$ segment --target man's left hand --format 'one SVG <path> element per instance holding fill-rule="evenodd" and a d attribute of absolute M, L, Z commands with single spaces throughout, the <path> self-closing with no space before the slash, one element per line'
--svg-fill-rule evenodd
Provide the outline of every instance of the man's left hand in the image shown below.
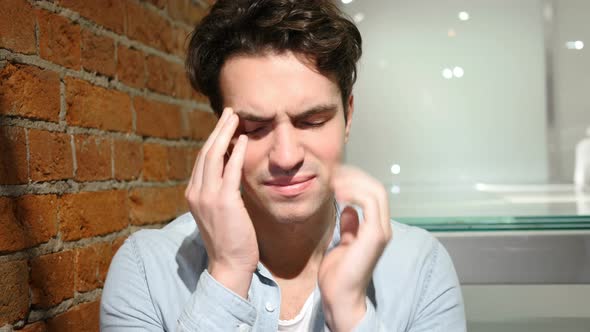
<path fill-rule="evenodd" d="M 340 224 L 341 242 L 324 257 L 319 270 L 318 279 L 326 321 L 331 331 L 350 331 L 361 321 L 366 312 L 366 291 L 377 263 L 392 235 L 390 220 L 387 194 L 382 184 L 360 170 L 349 166 L 340 166 L 335 172 L 332 184 L 337 201 L 356 205 L 361 207 L 363 212 L 363 222 L 359 223 L 359 218 L 355 209 L 349 206 L 344 209 L 340 217 Z"/>

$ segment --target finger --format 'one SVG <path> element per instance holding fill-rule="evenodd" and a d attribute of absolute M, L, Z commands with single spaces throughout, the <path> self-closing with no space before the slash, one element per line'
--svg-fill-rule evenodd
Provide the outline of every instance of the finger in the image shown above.
<path fill-rule="evenodd" d="M 383 231 L 387 238 L 387 240 L 391 238 L 392 229 L 390 216 L 389 203 L 389 197 L 384 187 L 380 184 L 379 205 L 381 209 Z"/>
<path fill-rule="evenodd" d="M 363 212 L 363 225 L 366 225 L 372 228 L 377 228 L 381 233 L 380 216 L 380 211 L 378 203 L 373 193 L 367 190 L 360 185 L 352 183 L 345 186 L 336 186 L 335 188 L 337 201 L 349 204 L 360 206 Z M 349 187 L 355 188 L 353 190 Z"/>
<path fill-rule="evenodd" d="M 341 243 L 348 244 L 353 241 L 357 234 L 359 227 L 359 218 L 356 210 L 350 206 L 345 207 L 340 216 L 340 235 Z"/>
<path fill-rule="evenodd" d="M 368 205 L 374 205 L 367 203 L 369 198 L 373 198 L 375 195 L 369 184 L 370 179 L 361 172 L 354 168 L 349 166 L 340 166 L 335 172 L 332 184 L 337 201 L 359 205 L 363 208 L 364 220 L 370 219 L 372 221 L 379 220 L 381 217 L 381 211 L 380 209 L 365 211 Z"/>
<path fill-rule="evenodd" d="M 224 157 L 228 149 L 230 143 L 239 123 L 237 115 L 231 114 L 219 132 L 214 142 L 204 156 L 203 172 L 202 189 L 209 192 L 218 190 L 222 183 L 222 179 L 224 164 Z"/>
<path fill-rule="evenodd" d="M 333 181 L 333 186 L 338 199 L 346 199 L 350 202 L 357 201 L 362 201 L 362 199 L 370 197 L 376 201 L 378 209 L 376 214 L 378 218 L 374 219 L 380 226 L 383 232 L 386 236 L 390 236 L 391 230 L 389 214 L 388 197 L 384 187 L 376 180 L 358 169 L 348 166 L 343 166 L 339 168 Z M 344 198 L 346 196 L 349 198 Z"/>
<path fill-rule="evenodd" d="M 204 161 L 204 157 L 212 144 L 216 138 L 219 132 L 227 120 L 229 116 L 234 111 L 230 108 L 226 108 L 223 112 L 216 125 L 214 129 L 201 149 L 196 159 L 191 176 L 191 178 L 188 185 L 197 188 L 201 188 L 202 184 L 202 177 Z"/>
<path fill-rule="evenodd" d="M 230 191 L 239 190 L 240 183 L 242 174 L 242 169 L 246 152 L 247 145 L 248 139 L 246 135 L 240 135 L 234 147 L 231 155 L 225 167 L 223 178 L 222 191 Z"/>
<path fill-rule="evenodd" d="M 364 217 L 364 222 L 360 224 L 355 242 L 370 256 L 371 260 L 378 258 L 382 250 L 390 238 L 391 229 L 384 230 L 379 199 L 377 194 L 374 189 L 360 181 L 352 179 L 344 179 L 347 181 L 337 181 L 334 187 L 337 200 L 357 205 L 362 208 Z"/>

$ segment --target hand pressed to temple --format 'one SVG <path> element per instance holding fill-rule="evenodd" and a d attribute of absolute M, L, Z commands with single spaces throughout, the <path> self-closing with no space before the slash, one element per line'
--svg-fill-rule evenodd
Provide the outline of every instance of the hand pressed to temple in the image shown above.
<path fill-rule="evenodd" d="M 247 144 L 247 136 L 240 135 L 226 164 L 224 159 L 239 122 L 238 116 L 231 109 L 226 107 L 215 128 L 198 155 L 185 195 L 191 211 L 197 223 L 205 245 L 209 259 L 208 271 L 219 282 L 241 296 L 246 298 L 251 279 L 259 259 L 258 247 L 254 227 L 243 202 L 240 191 L 240 182 L 242 174 L 242 167 Z"/>

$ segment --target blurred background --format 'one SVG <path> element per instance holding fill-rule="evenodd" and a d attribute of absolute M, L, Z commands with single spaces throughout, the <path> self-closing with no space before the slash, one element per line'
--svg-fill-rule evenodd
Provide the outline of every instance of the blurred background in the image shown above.
<path fill-rule="evenodd" d="M 466 304 L 469 331 L 590 331 L 590 193 L 589 189 L 590 155 L 590 140 L 586 130 L 590 125 L 590 0 L 339 0 L 339 4 L 357 24 L 363 37 L 363 54 L 355 90 L 355 111 L 350 140 L 346 149 L 347 162 L 358 165 L 379 178 L 389 192 L 392 219 L 429 229 L 441 240 L 452 256 L 461 281 Z"/>
<path fill-rule="evenodd" d="M 582 0 L 544 1 L 540 0 L 414 1 L 355 1 L 341 5 L 357 22 L 364 38 L 364 53 L 361 60 L 358 84 L 355 88 L 356 113 L 351 142 L 347 147 L 347 160 L 368 170 L 388 185 L 392 194 L 400 194 L 392 211 L 393 216 L 409 216 L 440 211 L 425 212 L 423 204 L 418 210 L 411 210 L 405 200 L 413 192 L 424 188 L 445 191 L 444 195 L 421 193 L 421 200 L 435 205 L 438 198 L 448 200 L 461 193 L 464 206 L 443 210 L 443 214 L 496 214 L 501 201 L 526 205 L 526 197 L 488 194 L 524 190 L 567 193 L 572 189 L 576 144 L 586 137 L 586 130 L 590 125 L 590 96 L 586 93 L 590 83 L 590 56 L 584 42 L 590 40 L 590 22 L 586 18 L 590 10 L 590 2 Z M 544 213 L 560 213 L 559 206 L 548 206 L 556 201 L 547 198 L 546 210 L 538 209 Z M 525 206 L 508 210 L 517 213 L 537 212 L 533 208 Z M 482 203 L 471 211 L 468 204 Z M 569 204 L 575 208 L 576 200 L 571 196 Z"/>

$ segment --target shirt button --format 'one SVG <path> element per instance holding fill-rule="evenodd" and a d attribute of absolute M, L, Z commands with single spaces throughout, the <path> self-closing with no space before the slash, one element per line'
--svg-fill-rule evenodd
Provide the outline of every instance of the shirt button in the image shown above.
<path fill-rule="evenodd" d="M 272 303 L 268 302 L 265 304 L 265 308 L 268 312 L 272 312 L 276 309 L 275 308 Z"/>
<path fill-rule="evenodd" d="M 238 328 L 238 331 L 241 332 L 245 332 L 250 331 L 249 326 L 246 324 L 240 324 Z"/>

